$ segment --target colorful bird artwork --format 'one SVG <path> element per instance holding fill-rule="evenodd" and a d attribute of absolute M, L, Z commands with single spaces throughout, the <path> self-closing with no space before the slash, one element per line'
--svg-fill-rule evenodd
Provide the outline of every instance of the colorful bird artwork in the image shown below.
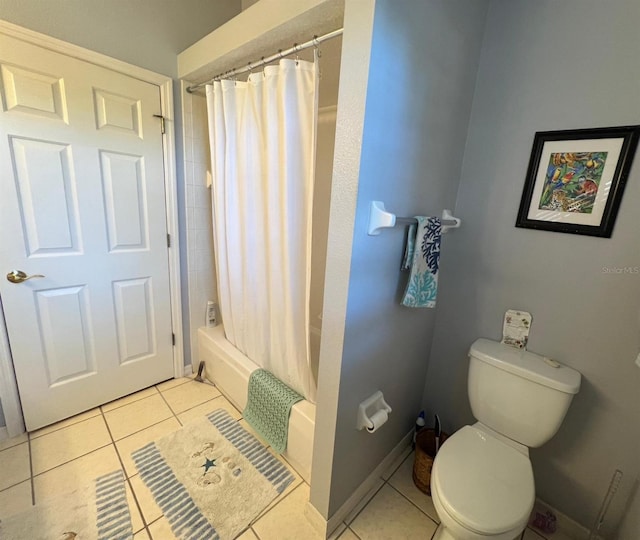
<path fill-rule="evenodd" d="M 538 209 L 580 213 L 592 213 L 607 158 L 607 152 L 573 152 L 569 153 L 551 153 Z"/>

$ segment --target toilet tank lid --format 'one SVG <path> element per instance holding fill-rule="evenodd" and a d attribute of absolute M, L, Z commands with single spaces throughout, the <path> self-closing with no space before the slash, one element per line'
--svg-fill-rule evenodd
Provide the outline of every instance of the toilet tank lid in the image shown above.
<path fill-rule="evenodd" d="M 484 338 L 480 338 L 475 341 L 470 348 L 469 355 L 503 370 L 565 393 L 574 394 L 579 392 L 581 380 L 581 374 L 577 371 L 540 355 Z"/>

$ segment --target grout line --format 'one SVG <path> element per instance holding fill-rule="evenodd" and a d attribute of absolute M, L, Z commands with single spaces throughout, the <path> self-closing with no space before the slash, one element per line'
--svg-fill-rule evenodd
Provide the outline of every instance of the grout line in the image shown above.
<path fill-rule="evenodd" d="M 156 385 L 153 386 L 160 392 L 167 391 L 180 386 L 189 382 L 194 381 L 193 377 L 185 376 L 184 377 L 178 378 L 169 379 L 156 384 Z M 181 381 L 183 381 L 176 384 L 165 389 L 162 389 L 158 388 L 158 386 L 172 380 Z"/>
<path fill-rule="evenodd" d="M 257 539 L 258 537 L 258 540 L 261 540 L 259 535 L 258 534 L 253 528 L 251 525 L 247 530 L 251 530 L 254 535 L 255 535 Z"/>
<path fill-rule="evenodd" d="M 161 392 L 154 386 L 152 386 L 140 390 L 131 394 L 129 394 L 111 402 L 109 402 L 99 406 L 100 411 L 103 413 L 108 413 L 122 408 L 145 399 L 149 398 L 154 396 L 154 394 L 149 394 L 127 402 L 117 406 L 104 410 L 105 405 L 108 405 L 117 401 L 134 396 L 140 392 L 143 392 L 150 389 L 154 389 L 157 393 Z"/>
<path fill-rule="evenodd" d="M 160 520 L 164 517 L 164 515 L 152 521 L 147 527 L 147 531 L 151 540 L 154 540 L 154 538 L 151 532 L 150 527 L 154 524 Z M 157 539 L 160 540 L 162 539 Z"/>
<path fill-rule="evenodd" d="M 37 430 L 34 432 L 29 432 L 30 437 L 35 440 L 57 432 L 70 427 L 75 426 L 93 419 L 100 416 L 100 406 L 95 408 L 98 412 L 93 416 L 86 418 L 52 430 L 42 434 L 36 436 L 36 433 L 41 430 Z M 65 419 L 57 423 L 63 422 L 69 419 Z M 49 426 L 40 429 L 46 429 L 51 426 Z M 79 414 L 85 414 L 84 412 Z"/>
<path fill-rule="evenodd" d="M 439 525 L 432 517 L 416 504 L 403 493 L 388 482 L 385 482 L 389 487 L 395 491 L 407 501 L 416 508 L 433 522 L 437 525 Z"/>
<path fill-rule="evenodd" d="M 283 501 L 304 484 L 302 481 L 301 483 L 284 495 L 283 495 L 281 499 L 274 504 L 270 508 L 266 509 L 253 520 L 249 524 L 251 528 L 262 518 L 264 517 L 277 507 Z"/>
<path fill-rule="evenodd" d="M 110 442 L 106 444 L 95 448 L 85 453 L 68 460 L 48 469 L 41 471 L 34 475 L 32 474 L 33 477 L 40 476 L 72 462 L 76 460 L 87 456 L 92 453 L 105 448 L 106 448 L 113 443 Z"/>
<path fill-rule="evenodd" d="M 141 519 L 143 526 L 142 530 L 147 530 L 148 526 L 143 512 L 132 484 L 126 470 L 121 456 L 119 452 L 105 416 L 101 408 L 101 415 L 103 420 L 112 442 L 111 443 L 113 446 L 115 451 L 127 484 L 128 485 L 135 503 Z M 141 531 L 134 531 L 134 535 L 135 533 Z M 131 519 L 132 523 L 134 521 Z"/>
<path fill-rule="evenodd" d="M 341 536 L 345 534 L 343 533 L 347 531 L 346 530 L 348 530 L 359 540 L 361 540 L 361 538 L 348 524 L 346 528 L 342 534 Z"/>
<path fill-rule="evenodd" d="M 114 444 L 123 440 L 131 436 L 139 433 L 151 427 L 155 426 L 172 418 L 171 414 L 170 416 L 148 425 L 141 429 L 137 430 L 117 439 L 111 438 L 114 442 Z M 106 417 L 105 420 L 106 422 Z"/>
<path fill-rule="evenodd" d="M 221 397 L 225 397 L 220 394 L 220 395 L 194 406 L 187 409 L 178 413 L 173 413 L 175 414 L 178 421 L 182 426 L 184 425 L 180 419 L 179 420 L 178 415 L 183 414 L 194 409 L 212 401 L 214 401 Z M 203 416 L 207 416 L 206 412 Z M 234 420 L 236 420 L 235 417 Z"/>
<path fill-rule="evenodd" d="M 388 473 L 388 479 L 385 479 L 381 474 L 380 478 L 385 482 L 393 476 L 402 466 L 405 462 L 415 451 L 411 450 L 399 464 L 393 470 L 389 475 Z M 387 474 L 387 471 L 384 471 L 383 474 Z"/>
<path fill-rule="evenodd" d="M 35 490 L 34 486 L 33 465 L 32 461 L 31 442 L 31 435 L 27 432 L 27 438 L 29 457 L 30 475 L 29 480 L 30 478 L 31 494 L 32 506 L 35 506 Z"/>
<path fill-rule="evenodd" d="M 352 524 L 353 524 L 362 512 L 385 485 L 387 482 L 380 478 L 383 482 L 381 486 L 369 497 L 366 503 L 357 513 L 349 523 L 346 522 L 346 517 L 344 522 L 350 529 Z M 366 493 L 362 500 L 369 495 L 370 491 Z"/>
<path fill-rule="evenodd" d="M 182 422 L 181 422 L 176 413 L 170 405 L 163 394 L 164 393 L 160 391 L 159 393 L 161 397 L 171 412 L 173 416 L 178 422 L 181 426 L 183 426 Z M 189 410 L 191 409 L 186 409 Z M 182 411 L 185 412 L 187 411 Z"/>

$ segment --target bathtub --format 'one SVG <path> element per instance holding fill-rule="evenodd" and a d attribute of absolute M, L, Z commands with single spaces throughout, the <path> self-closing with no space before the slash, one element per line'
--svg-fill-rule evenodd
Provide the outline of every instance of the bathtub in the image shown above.
<path fill-rule="evenodd" d="M 249 375 L 259 367 L 237 349 L 225 338 L 223 326 L 219 325 L 212 328 L 203 327 L 198 329 L 199 361 L 205 361 L 205 372 L 207 379 L 214 383 L 224 396 L 237 408 L 241 411 L 245 408 L 247 401 Z M 282 455 L 308 484 L 310 479 L 315 421 L 315 405 L 303 399 L 292 407 L 289 424 L 287 449 Z M 318 336 L 312 334 L 311 339 L 313 343 Z"/>

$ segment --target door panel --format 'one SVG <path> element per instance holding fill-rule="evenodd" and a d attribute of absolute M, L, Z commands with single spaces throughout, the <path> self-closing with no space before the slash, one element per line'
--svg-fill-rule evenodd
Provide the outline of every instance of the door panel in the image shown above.
<path fill-rule="evenodd" d="M 173 359 L 162 138 L 158 119 L 152 115 L 161 113 L 159 87 L 10 37 L 0 35 L 1 110 L 0 122 L 0 290 L 26 424 L 32 430 L 172 377 Z M 10 284 L 4 274 L 14 269 L 46 276 Z"/>

